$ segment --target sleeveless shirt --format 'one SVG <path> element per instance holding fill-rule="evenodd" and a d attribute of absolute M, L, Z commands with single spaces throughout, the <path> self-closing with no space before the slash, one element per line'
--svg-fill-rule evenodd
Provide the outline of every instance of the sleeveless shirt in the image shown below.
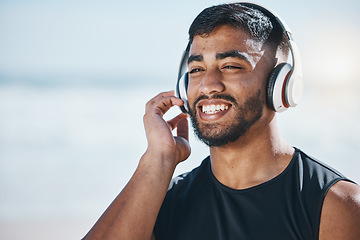
<path fill-rule="evenodd" d="M 295 147 L 295 153 L 289 164 L 284 171 L 274 178 L 257 186 L 241 190 L 232 189 L 222 184 L 216 179 L 211 170 L 210 157 L 205 158 L 201 165 L 190 172 L 173 178 L 159 213 L 154 230 L 156 240 L 174 240 L 178 239 L 187 240 L 195 239 L 238 240 L 260 240 L 264 239 L 285 240 L 300 239 L 305 240 L 318 239 L 321 211 L 324 198 L 327 192 L 332 185 L 341 180 L 350 181 L 337 171 L 321 162 L 307 155 Z"/>

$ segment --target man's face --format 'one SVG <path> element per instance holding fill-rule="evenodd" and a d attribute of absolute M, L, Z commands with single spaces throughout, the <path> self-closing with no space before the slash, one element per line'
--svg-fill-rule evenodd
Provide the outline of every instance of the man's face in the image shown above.
<path fill-rule="evenodd" d="M 208 37 L 195 36 L 191 45 L 189 61 L 189 76 L 188 97 L 190 108 L 191 120 L 196 134 L 203 142 L 210 146 L 220 146 L 230 142 L 234 142 L 247 133 L 250 128 L 262 118 L 265 105 L 265 98 L 266 80 L 270 70 L 269 66 L 271 62 L 263 49 L 263 44 L 253 39 L 244 31 L 227 26 L 223 26 L 215 28 Z"/>

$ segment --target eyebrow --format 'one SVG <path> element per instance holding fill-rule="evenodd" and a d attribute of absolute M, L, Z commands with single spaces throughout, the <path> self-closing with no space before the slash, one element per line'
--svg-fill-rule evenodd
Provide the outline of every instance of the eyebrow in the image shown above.
<path fill-rule="evenodd" d="M 219 60 L 220 60 L 231 57 L 232 58 L 237 58 L 241 60 L 244 60 L 250 63 L 250 60 L 248 59 L 247 54 L 245 54 L 237 50 L 232 50 L 230 51 L 219 53 L 216 54 L 216 59 Z M 202 55 L 190 55 L 188 59 L 188 64 L 191 62 L 195 61 L 202 62 L 204 59 Z"/>
<path fill-rule="evenodd" d="M 245 54 L 237 50 L 232 50 L 230 51 L 229 51 L 221 53 L 217 53 L 216 55 L 216 59 L 219 60 L 224 59 L 229 57 L 233 58 L 237 58 L 241 60 L 244 60 L 249 62 L 249 60 L 247 56 L 247 54 Z"/>
<path fill-rule="evenodd" d="M 203 60 L 203 56 L 201 55 L 190 55 L 188 59 L 188 64 L 191 62 L 195 61 L 202 62 Z"/>

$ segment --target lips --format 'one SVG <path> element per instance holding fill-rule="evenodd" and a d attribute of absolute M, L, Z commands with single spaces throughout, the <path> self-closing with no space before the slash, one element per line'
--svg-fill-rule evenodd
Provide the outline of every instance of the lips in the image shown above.
<path fill-rule="evenodd" d="M 217 99 L 212 99 L 214 100 L 203 100 L 198 102 L 197 106 L 200 118 L 205 121 L 211 121 L 220 119 L 223 116 L 228 112 L 232 105 L 226 101 Z"/>
<path fill-rule="evenodd" d="M 219 105 L 221 104 L 216 105 L 214 104 L 212 105 L 205 105 L 201 106 L 201 111 L 206 114 L 215 114 L 221 111 L 224 111 L 228 109 L 230 107 L 227 105 L 223 104 Z"/>

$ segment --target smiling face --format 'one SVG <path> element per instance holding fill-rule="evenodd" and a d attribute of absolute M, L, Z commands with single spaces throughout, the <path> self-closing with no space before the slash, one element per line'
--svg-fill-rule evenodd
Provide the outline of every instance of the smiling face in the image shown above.
<path fill-rule="evenodd" d="M 263 117 L 265 109 L 268 113 L 265 102 L 265 93 L 267 76 L 275 64 L 275 58 L 270 56 L 263 44 L 252 38 L 243 30 L 225 25 L 215 28 L 211 34 L 205 37 L 199 36 L 195 36 L 190 49 L 189 66 L 189 74 L 188 99 L 190 107 L 190 113 L 192 122 L 195 132 L 199 138 L 209 146 L 220 146 L 237 140 L 242 136 Z"/>

